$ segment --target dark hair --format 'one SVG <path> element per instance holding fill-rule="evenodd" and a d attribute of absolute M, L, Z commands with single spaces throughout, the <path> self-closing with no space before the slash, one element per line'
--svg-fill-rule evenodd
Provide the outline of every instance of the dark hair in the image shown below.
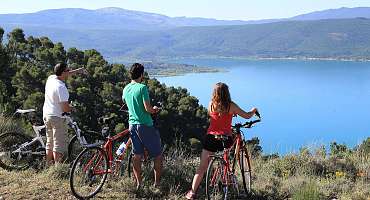
<path fill-rule="evenodd" d="M 144 72 L 144 66 L 142 64 L 138 63 L 134 63 L 131 67 L 130 72 L 130 77 L 133 81 L 134 80 L 140 77 Z"/>
<path fill-rule="evenodd" d="M 67 64 L 65 63 L 59 63 L 55 65 L 54 70 L 55 75 L 60 76 L 61 76 L 63 72 L 64 72 L 67 67 Z"/>

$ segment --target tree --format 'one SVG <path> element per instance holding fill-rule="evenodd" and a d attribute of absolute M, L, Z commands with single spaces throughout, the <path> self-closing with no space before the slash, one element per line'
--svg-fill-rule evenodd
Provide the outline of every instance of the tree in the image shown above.
<path fill-rule="evenodd" d="M 118 110 L 122 104 L 122 90 L 130 81 L 127 71 L 123 64 L 109 64 L 99 52 L 93 49 L 81 51 L 76 48 L 70 48 L 66 52 L 62 43 L 54 43 L 47 37 L 38 38 L 30 36 L 26 39 L 22 29 L 14 29 L 8 36 L 8 42 L 5 46 L 1 45 L 0 50 L 0 90 L 4 95 L 0 96 L 0 103 L 6 103 L 13 112 L 18 107 L 29 108 L 37 108 L 39 120 L 41 120 L 42 107 L 44 99 L 44 88 L 47 77 L 51 74 L 56 63 L 66 61 L 71 69 L 85 67 L 90 75 L 70 77 L 66 82 L 70 95 L 76 110 L 73 114 L 76 120 L 83 129 L 99 131 L 100 127 L 98 121 L 99 117 L 116 116 L 116 129 L 122 129 L 123 124 L 127 124 L 128 116 Z M 189 144 L 189 138 L 195 137 L 201 139 L 207 127 L 208 119 L 206 110 L 195 97 L 189 95 L 186 89 L 182 88 L 167 87 L 155 79 L 150 79 L 145 73 L 145 82 L 148 86 L 152 103 L 163 102 L 163 108 L 159 115 L 159 125 L 162 141 L 170 146 L 177 139 Z M 0 33 L 4 33 L 1 28 Z"/>
<path fill-rule="evenodd" d="M 10 64 L 10 60 L 6 47 L 2 44 L 4 31 L 0 26 L 0 104 L 2 108 L 2 112 L 8 112 L 11 108 L 11 98 L 12 94 L 14 91 L 12 90 L 11 77 L 15 72 L 14 71 L 9 65 Z"/>

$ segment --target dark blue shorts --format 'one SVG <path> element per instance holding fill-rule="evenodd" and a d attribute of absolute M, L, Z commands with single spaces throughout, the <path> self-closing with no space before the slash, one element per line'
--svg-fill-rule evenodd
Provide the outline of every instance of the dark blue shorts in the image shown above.
<path fill-rule="evenodd" d="M 148 151 L 150 158 L 154 158 L 162 154 L 162 149 L 160 135 L 158 130 L 152 126 L 149 126 L 137 124 L 134 124 L 129 126 L 130 133 L 133 146 L 133 153 L 137 155 L 144 155 L 144 148 Z"/>

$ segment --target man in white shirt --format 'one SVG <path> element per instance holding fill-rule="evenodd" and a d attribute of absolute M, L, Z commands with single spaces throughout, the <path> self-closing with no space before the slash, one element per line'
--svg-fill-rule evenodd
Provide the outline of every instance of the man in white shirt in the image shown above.
<path fill-rule="evenodd" d="M 88 72 L 83 68 L 81 68 L 74 70 L 70 70 L 65 63 L 58 63 L 54 68 L 54 75 L 49 76 L 45 86 L 45 99 L 43 109 L 43 119 L 46 126 L 47 139 L 46 146 L 46 160 L 48 164 L 61 162 L 66 151 L 67 147 L 67 126 L 64 119 L 62 117 L 62 113 L 71 111 L 71 107 L 68 102 L 69 96 L 68 91 L 64 82 L 69 76 L 79 73 L 84 73 Z"/>

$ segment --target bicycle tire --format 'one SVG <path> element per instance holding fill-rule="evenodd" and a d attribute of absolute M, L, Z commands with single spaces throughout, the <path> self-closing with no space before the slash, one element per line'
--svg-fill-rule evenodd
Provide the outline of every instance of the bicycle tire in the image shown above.
<path fill-rule="evenodd" d="M 7 170 L 11 171 L 12 170 L 18 170 L 27 169 L 30 165 L 29 158 L 25 157 L 24 155 L 20 155 L 19 153 L 14 154 L 12 153 L 11 152 L 17 149 L 23 144 L 32 140 L 32 138 L 26 135 L 14 132 L 8 132 L 0 135 L 0 167 Z"/>
<path fill-rule="evenodd" d="M 215 199 L 226 199 L 228 194 L 228 187 L 224 182 L 223 180 L 225 180 L 224 173 L 223 173 L 225 166 L 224 161 L 223 159 L 218 157 L 214 157 L 210 162 L 207 169 L 206 178 L 206 195 L 208 200 Z"/>
<path fill-rule="evenodd" d="M 73 162 L 77 157 L 83 150 L 83 148 L 79 143 L 75 134 L 70 140 L 68 144 L 67 159 L 68 162 Z"/>
<path fill-rule="evenodd" d="M 84 148 L 80 143 L 78 139 L 77 135 L 73 135 L 68 144 L 67 161 L 72 163 L 77 157 L 84 149 Z M 82 133 L 81 132 L 81 136 L 83 136 L 88 144 L 92 144 L 96 142 L 98 140 L 104 141 L 106 139 L 98 133 L 96 132 L 89 132 L 88 134 Z"/>
<path fill-rule="evenodd" d="M 81 199 L 88 199 L 93 197 L 100 191 L 104 184 L 106 180 L 108 173 L 109 164 L 108 163 L 108 159 L 107 155 L 103 149 L 99 147 L 93 147 L 89 148 L 85 148 L 78 156 L 73 163 L 72 168 L 70 174 L 70 188 L 72 193 L 76 198 Z M 82 184 L 87 184 L 84 186 L 78 187 L 78 182 L 82 182 Z M 99 175 L 102 175 L 100 181 L 95 181 Z M 97 183 L 96 187 L 92 187 L 93 183 Z M 86 194 L 82 192 L 86 189 Z M 80 172 L 81 173 L 81 177 L 78 176 Z M 87 159 L 85 161 L 85 155 Z"/>
<path fill-rule="evenodd" d="M 243 187 L 246 194 L 248 194 L 251 192 L 252 178 L 251 169 L 250 158 L 247 150 L 246 147 L 245 147 L 240 150 L 240 158 L 239 162 L 240 170 L 242 177 Z"/>

